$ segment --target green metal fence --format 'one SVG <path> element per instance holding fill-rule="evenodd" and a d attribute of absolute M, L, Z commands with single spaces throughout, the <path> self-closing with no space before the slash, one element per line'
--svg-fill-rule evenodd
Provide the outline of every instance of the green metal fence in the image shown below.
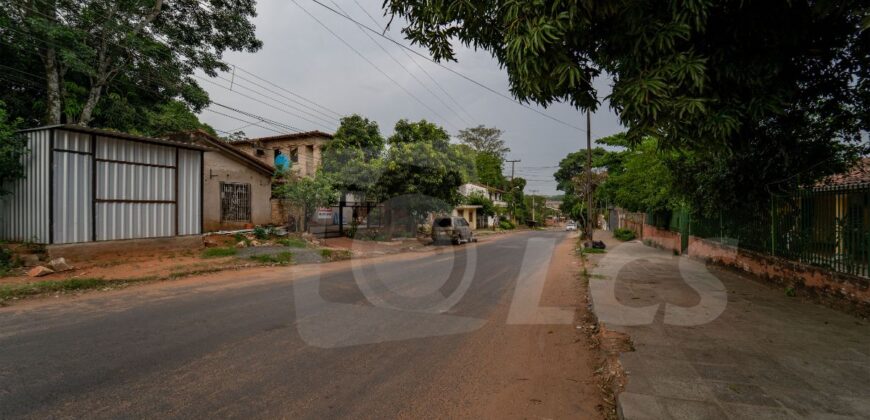
<path fill-rule="evenodd" d="M 670 229 L 695 236 L 728 242 L 736 246 L 841 272 L 864 277 L 870 277 L 870 185 L 852 185 L 801 191 L 792 195 L 772 197 L 769 210 L 746 216 L 724 213 L 712 218 L 693 217 L 687 229 L 674 229 L 672 220 Z"/>

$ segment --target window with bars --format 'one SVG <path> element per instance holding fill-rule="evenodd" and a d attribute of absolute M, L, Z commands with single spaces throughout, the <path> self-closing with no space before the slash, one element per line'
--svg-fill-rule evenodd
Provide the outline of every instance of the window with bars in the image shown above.
<path fill-rule="evenodd" d="M 244 183 L 234 183 L 220 182 L 221 200 L 221 221 L 228 221 L 251 222 L 251 197 L 250 192 L 251 188 L 250 184 Z"/>

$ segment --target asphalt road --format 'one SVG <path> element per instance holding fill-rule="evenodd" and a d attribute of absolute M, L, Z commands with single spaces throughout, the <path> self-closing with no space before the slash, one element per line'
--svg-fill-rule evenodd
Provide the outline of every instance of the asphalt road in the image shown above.
<path fill-rule="evenodd" d="M 442 249 L 438 252 L 393 256 L 374 260 L 232 272 L 76 297 L 48 298 L 0 309 L 0 417 L 13 417 L 256 417 L 260 418 L 385 417 L 520 417 L 531 415 L 594 417 L 589 400 L 594 387 L 588 378 L 591 366 L 571 317 L 580 305 L 575 296 L 576 278 L 566 274 L 571 239 L 563 231 L 510 234 L 484 243 Z M 527 298 L 565 308 L 570 319 L 550 322 L 530 319 Z M 530 275 L 520 297 L 513 294 L 521 272 Z M 547 290 L 535 295 L 545 276 Z"/>

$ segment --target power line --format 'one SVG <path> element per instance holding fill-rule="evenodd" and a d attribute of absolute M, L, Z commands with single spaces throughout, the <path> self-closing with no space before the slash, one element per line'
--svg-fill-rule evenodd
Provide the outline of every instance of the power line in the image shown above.
<path fill-rule="evenodd" d="M 408 58 L 441 90 L 448 99 L 452 102 L 472 120 L 476 120 L 475 119 L 468 110 L 463 107 L 433 76 L 422 66 L 418 63 L 416 58 L 407 52 L 404 48 L 400 48 L 400 51 Z M 379 24 L 375 18 L 360 4 L 358 0 L 354 0 L 355 3 L 376 26 Z M 467 124 L 469 122 L 464 120 Z"/>
<path fill-rule="evenodd" d="M 424 83 L 412 72 L 406 67 L 391 53 L 384 47 L 367 31 L 357 24 L 357 28 L 362 32 L 385 53 L 401 68 L 408 74 L 446 108 L 467 125 L 471 124 L 455 110 L 443 100 L 432 90 Z M 343 13 L 349 16 L 349 14 L 336 3 L 335 0 L 329 0 Z"/>
<path fill-rule="evenodd" d="M 250 88 L 238 82 L 219 75 L 215 76 L 217 78 L 231 83 L 229 90 L 236 93 L 231 87 L 236 86 L 265 98 L 276 102 L 282 105 L 299 112 L 317 119 L 328 124 L 334 124 L 337 122 L 334 118 L 328 119 L 319 116 L 305 111 L 294 106 L 275 99 L 256 90 Z M 298 116 L 300 115 L 291 114 L 301 119 L 324 127 L 328 127 L 319 122 L 310 120 L 304 117 Z"/>
<path fill-rule="evenodd" d="M 346 46 L 356 53 L 360 57 L 379 72 L 391 81 L 408 95 L 434 114 L 440 118 L 448 125 L 452 125 L 448 120 L 435 110 L 430 107 L 390 76 L 383 70 L 359 51 L 333 31 L 325 24 L 311 13 L 295 0 L 290 0 L 298 7 L 327 31 Z M 340 15 L 342 13 L 335 12 Z"/>
<path fill-rule="evenodd" d="M 253 97 L 246 94 L 240 92 L 234 91 L 234 93 L 266 106 L 270 107 L 274 109 L 292 116 L 303 119 L 307 121 L 312 122 L 305 118 L 281 108 L 265 102 Z M 228 90 L 230 89 L 228 87 L 199 76 L 194 75 L 192 76 L 196 78 L 206 82 Z M 294 127 L 294 130 L 299 131 L 305 131 Z M 317 124 L 323 127 L 327 127 L 325 125 Z M 326 128 L 330 130 L 332 128 Z"/>
<path fill-rule="evenodd" d="M 409 51 L 418 56 L 423 58 L 468 81 L 490 92 L 532 111 L 540 115 L 581 132 L 587 131 L 582 128 L 560 119 L 547 114 L 529 106 L 515 99 L 477 81 L 430 58 L 398 42 L 374 29 L 364 25 L 352 18 L 322 3 L 318 0 L 311 0 L 315 3 L 342 17 L 355 23 L 385 39 Z"/>
<path fill-rule="evenodd" d="M 262 104 L 286 113 L 294 117 L 307 121 L 325 128 L 332 131 L 332 127 L 326 126 L 315 121 L 310 120 L 297 114 L 292 113 L 263 102 L 244 94 L 240 93 L 207 79 L 205 79 L 194 74 L 191 75 L 191 76 L 231 91 Z M 61 50 L 66 49 L 66 47 L 55 44 L 34 36 L 32 34 L 7 27 L 7 28 L 23 35 L 31 37 Z M 167 39 L 163 38 L 160 34 L 155 33 L 151 33 L 155 42 L 162 45 L 168 49 L 171 49 Z M 306 112 L 283 102 L 277 100 L 267 95 L 257 92 L 252 89 L 245 87 L 247 89 L 264 97 L 301 112 Z M 141 55 L 134 51 L 122 45 L 118 42 L 110 41 L 106 41 L 109 43 L 117 46 L 128 51 L 131 55 L 136 56 L 142 59 Z M 31 8 L 24 8 L 26 9 L 50 19 L 54 19 L 54 18 L 39 11 Z M 104 18 L 103 20 L 107 22 L 117 23 L 104 14 L 97 13 L 96 15 Z M 98 39 L 95 33 L 86 32 L 88 36 L 97 41 L 103 41 Z M 274 83 L 270 82 L 242 69 L 242 71 L 266 82 L 274 85 Z M 201 1 L 197 0 L 198 4 L 202 5 L 209 11 L 214 12 L 214 10 L 209 8 Z M 298 95 L 297 96 L 310 102 L 314 103 L 314 102 Z M 296 95 L 288 90 L 281 88 L 283 91 Z M 124 25 L 129 28 L 134 27 L 128 23 Z M 248 80 L 239 75 L 238 77 L 246 81 Z M 329 109 L 315 103 L 317 105 L 325 109 Z M 81 3 L 77 3 L 84 7 L 85 5 Z M 236 66 L 233 63 L 227 63 L 234 66 Z M 225 80 L 227 79 L 217 76 L 219 78 Z M 166 83 L 165 79 L 161 82 Z M 264 86 L 263 89 L 268 91 Z M 305 106 L 305 105 L 300 103 L 300 105 Z M 307 113 L 305 114 L 312 115 Z"/>

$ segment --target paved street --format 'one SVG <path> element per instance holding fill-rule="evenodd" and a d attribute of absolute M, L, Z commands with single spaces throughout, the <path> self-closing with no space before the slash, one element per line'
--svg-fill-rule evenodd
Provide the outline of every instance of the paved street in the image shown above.
<path fill-rule="evenodd" d="M 706 418 L 761 419 L 799 418 L 850 419 L 867 418 L 870 408 L 870 327 L 866 322 L 823 306 L 787 296 L 781 289 L 773 288 L 731 271 L 710 267 L 684 257 L 674 257 L 671 252 L 646 246 L 637 241 L 620 244 L 613 240 L 608 254 L 593 258 L 598 265 L 590 283 L 597 313 L 610 329 L 629 333 L 637 351 L 623 353 L 620 358 L 628 376 L 627 389 L 618 397 L 625 420 Z M 615 301 L 596 295 L 595 289 L 615 293 Z"/>
<path fill-rule="evenodd" d="M 480 244 L 352 262 L 230 272 L 72 298 L 47 298 L 0 309 L 0 405 L 4 417 L 279 417 L 302 418 L 466 417 L 513 418 L 526 417 L 597 418 L 598 388 L 592 381 L 594 367 L 591 351 L 572 319 L 585 311 L 577 275 L 579 267 L 572 255 L 575 240 L 562 232 L 528 232 L 501 236 Z M 543 311 L 527 298 L 539 296 Z M 523 294 L 514 295 L 518 276 Z M 459 290 L 457 302 L 447 297 Z"/>

